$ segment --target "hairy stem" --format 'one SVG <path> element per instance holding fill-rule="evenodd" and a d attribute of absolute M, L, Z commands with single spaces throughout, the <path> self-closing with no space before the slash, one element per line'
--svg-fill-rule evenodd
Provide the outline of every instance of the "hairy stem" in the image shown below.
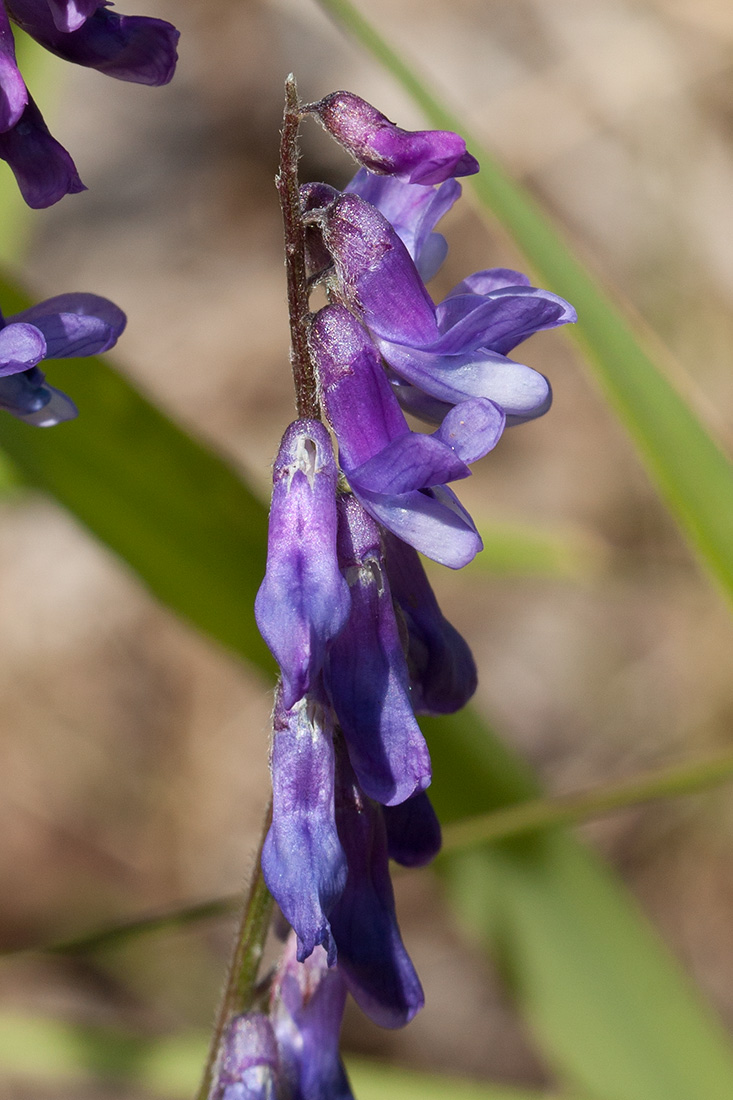
<path fill-rule="evenodd" d="M 298 136 L 301 114 L 295 79 L 290 75 L 286 81 L 284 118 L 280 147 L 280 165 L 276 182 L 283 217 L 288 300 L 291 335 L 291 364 L 296 394 L 297 413 L 300 418 L 320 419 L 316 377 L 308 344 L 308 332 L 310 316 L 305 258 L 305 231 L 302 218 L 299 190 L 298 167 Z"/>
<path fill-rule="evenodd" d="M 261 866 L 262 847 L 271 821 L 271 804 L 266 815 L 251 882 L 235 944 L 224 991 L 217 1016 L 203 1078 L 196 1100 L 208 1100 L 214 1079 L 216 1066 L 222 1041 L 229 1023 L 234 1016 L 250 1010 L 253 1004 L 258 971 L 271 918 L 273 901 L 264 881 Z"/>

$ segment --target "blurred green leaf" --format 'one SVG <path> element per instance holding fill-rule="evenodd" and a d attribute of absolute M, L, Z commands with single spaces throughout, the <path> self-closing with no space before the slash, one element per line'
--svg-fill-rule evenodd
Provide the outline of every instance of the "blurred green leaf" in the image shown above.
<path fill-rule="evenodd" d="M 257 630 L 253 615 L 254 599 L 265 569 L 267 510 L 230 466 L 171 422 L 101 359 L 57 360 L 51 367 L 52 383 L 70 394 L 80 407 L 80 419 L 51 429 L 33 428 L 7 415 L 0 416 L 0 445 L 26 482 L 51 494 L 137 572 L 154 594 L 178 613 L 271 676 L 276 667 Z M 0 300 L 8 314 L 26 307 L 28 300 L 7 280 L 0 280 Z"/>
<path fill-rule="evenodd" d="M 153 1095 L 172 1099 L 189 1097 L 196 1085 L 207 1048 L 208 1036 L 197 1033 L 160 1039 L 150 1039 L 108 1028 L 85 1027 L 56 1020 L 5 1012 L 0 1017 L 0 1077 L 21 1082 L 52 1082 L 60 1086 L 96 1079 L 141 1088 Z M 557 1095 L 474 1082 L 459 1078 L 419 1073 L 370 1060 L 347 1059 L 348 1072 L 358 1100 L 478 1100 L 563 1100 Z"/>
<path fill-rule="evenodd" d="M 418 76 L 361 15 L 349 0 L 319 0 L 320 5 L 373 54 L 419 104 L 431 125 L 460 132 L 481 164 L 481 172 L 467 180 L 484 209 L 496 216 L 511 233 L 543 285 L 571 301 L 579 314 L 579 324 L 565 330 L 580 343 L 608 400 L 632 438 L 647 469 L 688 540 L 730 601 L 733 601 L 733 466 L 658 364 L 650 350 L 651 342 L 638 321 L 633 325 L 577 257 L 527 192 L 506 173 L 497 160 L 470 134 L 468 127 L 437 100 Z"/>
<path fill-rule="evenodd" d="M 485 572 L 495 576 L 520 576 L 580 580 L 588 579 L 605 567 L 608 556 L 607 548 L 597 539 L 592 538 L 590 533 L 574 529 L 545 530 L 525 524 L 499 523 L 482 523 L 479 516 L 477 526 L 485 547 L 462 575 L 474 582 L 477 573 Z"/>
<path fill-rule="evenodd" d="M 561 1078 L 601 1100 L 725 1100 L 733 1095 L 733 1063 L 729 1041 L 717 1019 L 699 1002 L 692 987 L 610 871 L 562 830 L 527 836 L 441 857 L 440 866 L 451 898 L 467 929 L 489 950 L 539 1039 L 545 1056 Z M 470 710 L 446 718 L 421 720 L 430 744 L 434 774 L 431 796 L 442 822 L 449 823 L 538 796 L 538 787 L 532 775 Z"/>

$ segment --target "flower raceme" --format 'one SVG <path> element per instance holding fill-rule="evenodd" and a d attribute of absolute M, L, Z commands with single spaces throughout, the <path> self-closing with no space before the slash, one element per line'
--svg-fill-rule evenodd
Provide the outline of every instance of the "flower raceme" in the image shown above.
<path fill-rule="evenodd" d="M 92 294 L 71 293 L 46 300 L 6 319 L 0 315 L 0 407 L 19 419 L 36 426 L 49 427 L 77 416 L 76 407 L 69 397 L 46 383 L 45 376 L 38 365 L 42 360 L 88 356 L 103 352 L 114 346 L 126 323 L 125 314 L 109 300 Z"/>
<path fill-rule="evenodd" d="M 46 48 L 64 59 L 122 80 L 155 86 L 166 84 L 172 79 L 177 60 L 176 45 L 180 33 L 170 24 L 160 19 L 141 16 L 124 16 L 113 12 L 104 0 L 0 0 L 0 157 L 10 165 L 26 203 L 33 208 L 47 207 L 67 195 L 85 190 L 70 154 L 51 136 L 38 108 L 29 94 L 17 65 L 10 19 Z"/>
<path fill-rule="evenodd" d="M 425 285 L 444 261 L 448 244 L 434 227 L 462 193 L 456 178 L 479 170 L 460 136 L 440 131 L 406 132 L 352 93 L 338 92 L 300 110 L 317 118 L 362 167 L 343 193 L 319 182 L 300 188 L 309 285 L 324 281 L 330 303 L 310 318 L 309 347 L 317 390 L 313 397 L 325 420 L 299 419 L 288 427 L 275 460 L 266 575 L 255 604 L 257 625 L 281 668 L 272 726 L 273 819 L 261 856 L 265 881 L 294 931 L 293 973 L 303 988 L 309 966 L 334 977 L 382 1027 L 402 1027 L 423 1005 L 423 991 L 399 933 L 387 861 L 421 867 L 440 850 L 440 828 L 428 797 L 431 763 L 415 714 L 448 714 L 464 706 L 476 688 L 476 668 L 467 644 L 441 613 L 417 552 L 455 569 L 466 565 L 482 547 L 475 525 L 448 485 L 471 475 L 470 465 L 495 448 L 506 426 L 535 418 L 549 409 L 552 393 L 545 377 L 507 355 L 530 334 L 575 320 L 573 308 L 553 293 L 532 287 L 522 274 L 498 268 L 469 275 L 436 305 Z M 330 1054 L 318 1097 L 350 1097 Z M 430 434 L 410 430 L 406 410 L 435 426 Z M 284 1031 L 268 1016 L 281 1059 Z M 304 1030 L 290 1009 L 289 1035 Z"/>

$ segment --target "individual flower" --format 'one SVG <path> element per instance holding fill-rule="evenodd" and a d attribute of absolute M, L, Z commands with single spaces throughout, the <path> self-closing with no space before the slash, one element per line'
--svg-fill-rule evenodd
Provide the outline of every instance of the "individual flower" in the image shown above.
<path fill-rule="evenodd" d="M 126 323 L 126 316 L 112 302 L 95 294 L 71 293 L 49 299 L 5 319 L 0 316 L 0 406 L 17 418 L 38 426 L 49 426 L 75 418 L 77 411 L 72 401 L 59 391 L 46 384 L 45 376 L 38 366 L 42 360 L 83 357 L 100 353 L 114 346 Z"/>
<path fill-rule="evenodd" d="M 508 352 L 534 332 L 576 320 L 573 308 L 555 294 L 529 286 L 526 277 L 501 269 L 476 273 L 457 286 L 438 306 L 433 303 L 408 248 L 388 219 L 370 202 L 355 193 L 340 194 L 319 212 L 311 211 L 311 220 L 320 224 L 324 244 L 333 261 L 335 293 L 361 318 L 386 363 L 402 383 L 395 391 L 408 410 L 438 423 L 451 406 L 476 397 L 490 399 L 502 408 L 510 424 L 541 416 L 551 401 L 550 385 L 540 373 L 508 358 Z M 397 202 L 393 179 L 386 193 L 390 203 L 402 209 L 402 232 L 420 260 L 432 271 L 437 255 L 429 256 L 433 218 L 443 206 L 424 205 Z M 373 199 L 379 191 L 370 184 Z"/>
<path fill-rule="evenodd" d="M 280 667 L 283 687 L 283 707 L 287 710 L 308 692 L 323 666 L 326 646 L 342 629 L 349 615 L 349 590 L 338 568 L 336 546 L 337 528 L 336 505 L 336 486 L 338 474 L 328 433 L 320 421 L 299 420 L 290 425 L 282 440 L 274 466 L 272 500 L 269 522 L 267 570 L 255 602 L 255 614 L 258 627 Z"/>
<path fill-rule="evenodd" d="M 445 483 L 470 475 L 468 464 L 495 446 L 504 426 L 504 414 L 495 404 L 483 398 L 463 403 L 433 436 L 411 432 L 380 364 L 379 353 L 360 324 L 343 305 L 327 306 L 316 315 L 311 328 L 311 345 L 318 368 L 323 408 L 339 442 L 339 462 L 361 503 L 381 525 L 434 560 L 459 569 L 475 556 L 482 544 L 471 518 Z"/>
<path fill-rule="evenodd" d="M 453 713 L 465 706 L 477 688 L 477 670 L 470 648 L 461 635 L 443 616 L 418 555 L 413 548 L 386 530 L 383 536 L 387 574 L 393 599 L 405 624 L 407 639 L 407 662 L 410 676 L 412 704 L 416 713 L 439 714 Z"/>
<path fill-rule="evenodd" d="M 280 1055 L 281 1096 L 294 1100 L 354 1100 L 339 1052 L 339 1038 L 347 991 L 339 966 L 330 966 L 323 948 L 316 948 L 304 963 L 298 962 L 293 936 L 287 942 L 272 986 L 270 1016 Z"/>
<path fill-rule="evenodd" d="M 336 823 L 348 866 L 348 875 L 344 891 L 330 914 L 331 929 L 338 948 L 338 966 L 348 989 L 360 1007 L 379 1026 L 390 1028 L 402 1027 L 410 1021 L 424 1004 L 424 994 L 416 972 L 402 941 L 396 917 L 394 897 L 388 866 L 388 845 L 383 808 L 364 794 L 344 752 L 338 755 L 336 770 Z"/>
<path fill-rule="evenodd" d="M 47 207 L 67 195 L 85 190 L 70 155 L 50 134 L 39 110 L 28 93 L 17 66 L 12 33 L 7 15 L 43 46 L 65 59 L 127 81 L 157 86 L 168 83 L 173 75 L 177 59 L 176 45 L 180 32 L 163 20 L 141 16 L 127 17 L 110 11 L 107 3 L 90 0 L 9 0 L 4 4 L 0 1 L 0 157 L 10 165 L 26 203 L 33 208 Z"/>
<path fill-rule="evenodd" d="M 364 167 L 375 173 L 392 175 L 408 183 L 435 184 L 454 176 L 465 176 L 479 172 L 479 163 L 467 152 L 464 139 L 452 131 L 406 131 L 397 126 L 370 104 L 351 92 L 337 90 L 318 102 L 302 107 L 303 113 L 313 113 L 330 134 Z"/>
<path fill-rule="evenodd" d="M 430 757 L 411 705 L 409 675 L 389 588 L 378 527 L 354 496 L 346 495 L 339 498 L 339 561 L 351 591 L 351 611 L 348 623 L 329 648 L 325 673 L 326 688 L 362 791 L 384 805 L 398 804 L 430 784 Z"/>
<path fill-rule="evenodd" d="M 273 787 L 272 821 L 262 852 L 262 868 L 266 884 L 297 936 L 299 960 L 305 960 L 318 944 L 324 946 L 332 963 L 336 958 L 336 946 L 331 935 L 328 915 L 344 888 L 347 872 L 346 861 L 336 830 L 334 803 L 334 724 L 330 709 L 313 697 L 300 699 L 289 711 L 283 705 L 282 691 L 278 690 L 274 709 L 271 760 Z"/>
<path fill-rule="evenodd" d="M 218 1060 L 215 1079 L 210 1094 L 212 1100 L 281 1100 L 279 1051 L 272 1023 L 267 1015 L 255 1012 L 236 1016 L 230 1021 L 225 1032 Z"/>

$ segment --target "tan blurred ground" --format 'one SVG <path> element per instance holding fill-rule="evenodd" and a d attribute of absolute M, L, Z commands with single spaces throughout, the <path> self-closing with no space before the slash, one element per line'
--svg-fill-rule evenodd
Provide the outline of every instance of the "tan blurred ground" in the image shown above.
<path fill-rule="evenodd" d="M 50 503 L 39 497 L 0 504 L 0 688 L 0 872 L 4 885 L 0 940 L 7 945 L 70 934 L 122 916 L 238 889 L 250 858 L 266 793 L 268 692 L 235 662 L 156 605 L 128 572 Z M 89 191 L 40 214 L 27 276 L 41 296 L 79 289 L 109 295 L 130 315 L 117 359 L 161 405 L 235 460 L 266 496 L 269 464 L 291 410 L 281 247 L 273 180 L 283 77 L 293 69 L 306 99 L 345 86 L 365 96 L 403 125 L 420 125 L 420 116 L 377 67 L 339 36 L 309 0 L 151 0 L 138 8 L 175 21 L 183 33 L 179 74 L 171 87 L 156 91 L 112 83 L 87 71 L 69 74 L 52 129 L 72 151 Z M 363 8 L 543 201 L 598 272 L 642 314 L 676 356 L 701 408 L 727 444 L 733 435 L 733 14 L 727 0 L 374 0 Z M 470 640 L 481 668 L 480 703 L 507 737 L 537 765 L 552 792 L 567 791 L 730 746 L 732 739 L 731 617 L 696 568 L 566 338 L 546 333 L 529 342 L 525 359 L 551 377 L 557 397 L 545 420 L 510 432 L 460 493 L 478 519 L 573 527 L 607 551 L 607 567 L 581 581 L 495 580 L 473 567 L 460 576 L 431 573 L 445 611 Z M 724 1018 L 733 1028 L 733 817 L 728 789 L 715 794 L 621 814 L 586 831 L 618 865 L 657 925 Z M 398 884 L 403 931 L 426 987 L 429 1005 L 405 1033 L 384 1034 L 350 1017 L 346 1038 L 353 1050 L 386 1051 L 405 1062 L 521 1083 L 544 1080 L 542 1068 L 490 971 L 462 941 L 428 876 L 411 875 Z M 1 1003 L 166 1032 L 209 1024 L 225 963 L 230 927 L 220 924 L 108 954 L 96 966 L 30 961 L 0 967 Z M 484 229 L 466 201 L 445 222 L 451 249 L 436 295 L 477 268 L 522 262 L 499 229 Z M 344 182 L 350 166 L 313 126 L 305 131 L 304 177 Z"/>

